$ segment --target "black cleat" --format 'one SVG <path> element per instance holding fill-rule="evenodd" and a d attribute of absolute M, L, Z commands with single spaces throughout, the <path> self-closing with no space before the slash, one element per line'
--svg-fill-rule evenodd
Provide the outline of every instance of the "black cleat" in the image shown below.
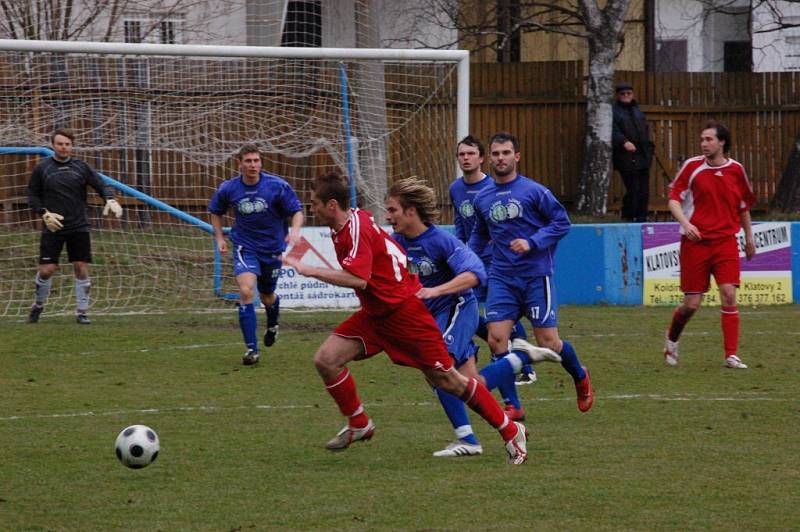
<path fill-rule="evenodd" d="M 266 331 L 263 338 L 265 347 L 271 347 L 275 342 L 278 334 L 278 330 L 279 326 L 275 325 L 274 327 L 269 327 Z"/>
<path fill-rule="evenodd" d="M 85 325 L 89 325 L 92 323 L 86 314 L 79 314 L 77 315 L 76 316 L 76 321 L 78 324 Z"/>
<path fill-rule="evenodd" d="M 34 304 L 31 308 L 28 316 L 27 323 L 38 323 L 39 319 L 44 307 Z"/>

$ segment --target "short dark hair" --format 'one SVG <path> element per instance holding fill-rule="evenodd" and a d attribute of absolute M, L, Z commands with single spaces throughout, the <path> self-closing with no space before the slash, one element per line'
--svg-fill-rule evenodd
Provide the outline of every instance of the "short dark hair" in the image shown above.
<path fill-rule="evenodd" d="M 730 131 L 726 125 L 716 120 L 711 119 L 704 126 L 703 130 L 714 129 L 719 140 L 724 142 L 723 153 L 727 153 L 730 151 L 732 144 Z"/>
<path fill-rule="evenodd" d="M 242 160 L 245 155 L 251 153 L 258 153 L 260 158 L 263 158 L 259 149 L 255 144 L 249 143 L 244 145 L 238 150 L 237 155 L 237 159 Z"/>
<path fill-rule="evenodd" d="M 467 135 L 457 143 L 457 152 L 460 145 L 462 144 L 473 147 L 477 148 L 481 157 L 485 157 L 485 148 L 479 139 L 471 135 Z"/>
<path fill-rule="evenodd" d="M 55 136 L 60 135 L 68 138 L 71 142 L 75 143 L 75 134 L 73 130 L 65 127 L 66 128 L 59 128 L 54 131 L 51 136 L 51 143 L 54 143 Z"/>
<path fill-rule="evenodd" d="M 496 132 L 491 138 L 490 142 L 490 146 L 495 143 L 502 143 L 511 142 L 513 145 L 515 153 L 520 151 L 519 143 L 516 137 L 510 133 L 506 132 Z"/>
<path fill-rule="evenodd" d="M 313 191 L 316 196 L 322 203 L 326 203 L 332 199 L 336 200 L 342 210 L 348 209 L 350 204 L 350 193 L 349 184 L 347 178 L 334 172 L 332 172 L 319 176 L 315 179 Z"/>

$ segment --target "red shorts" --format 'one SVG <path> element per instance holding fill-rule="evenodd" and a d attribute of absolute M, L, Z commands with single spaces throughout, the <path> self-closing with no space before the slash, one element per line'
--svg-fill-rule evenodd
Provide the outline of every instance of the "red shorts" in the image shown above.
<path fill-rule="evenodd" d="M 686 293 L 704 293 L 708 291 L 710 283 L 710 275 L 713 274 L 717 284 L 731 284 L 738 287 L 740 283 L 740 264 L 738 243 L 735 236 L 694 242 L 683 235 L 681 242 L 680 253 L 680 271 L 681 292 Z"/>
<path fill-rule="evenodd" d="M 347 338 L 359 339 L 364 345 L 366 353 L 365 359 L 382 351 L 386 352 L 395 364 L 413 367 L 419 369 L 437 369 L 445 371 L 453 367 L 453 359 L 449 354 L 437 324 L 422 301 L 415 297 L 410 297 L 390 314 L 383 316 L 370 316 L 362 308 L 343 322 L 334 330 L 334 334 Z"/>

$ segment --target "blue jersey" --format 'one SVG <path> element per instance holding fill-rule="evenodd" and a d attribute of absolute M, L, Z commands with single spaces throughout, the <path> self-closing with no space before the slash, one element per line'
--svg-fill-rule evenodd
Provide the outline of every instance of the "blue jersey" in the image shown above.
<path fill-rule="evenodd" d="M 468 242 L 476 221 L 474 205 L 474 200 L 478 193 L 485 188 L 493 184 L 493 179 L 486 175 L 482 180 L 475 183 L 469 184 L 465 182 L 463 176 L 452 183 L 449 188 L 450 199 L 454 207 L 455 215 L 454 223 L 456 236 L 463 242 Z M 491 259 L 492 251 L 490 242 L 482 250 L 476 251 L 487 267 Z"/>
<path fill-rule="evenodd" d="M 296 194 L 286 181 L 276 176 L 261 171 L 258 183 L 246 186 L 241 175 L 232 178 L 223 182 L 210 201 L 208 209 L 211 214 L 224 215 L 231 206 L 235 211 L 235 222 L 229 235 L 234 245 L 261 254 L 280 255 L 286 248 L 285 240 L 288 230 L 288 218 L 302 210 L 302 206 Z"/>
<path fill-rule="evenodd" d="M 413 239 L 396 233 L 391 236 L 406 250 L 409 263 L 409 270 L 419 275 L 419 280 L 424 287 L 433 287 L 446 283 L 461 273 L 468 272 L 474 273 L 482 285 L 486 282 L 486 272 L 481 260 L 463 243 L 450 233 L 432 224 L 425 232 Z M 474 297 L 470 288 L 461 292 L 424 300 L 427 307 L 434 316 L 445 310 L 450 310 L 462 296 L 467 300 Z"/>
<path fill-rule="evenodd" d="M 493 241 L 493 252 L 491 262 L 491 273 L 513 276 L 537 276 L 552 275 L 554 267 L 554 256 L 557 242 L 567 234 L 571 225 L 565 208 L 546 187 L 520 174 L 512 182 L 501 184 L 494 182 L 475 197 L 476 223 L 469 241 L 470 249 L 481 251 L 489 240 Z M 519 238 L 527 239 L 531 249 L 522 255 L 509 249 L 511 241 Z"/>

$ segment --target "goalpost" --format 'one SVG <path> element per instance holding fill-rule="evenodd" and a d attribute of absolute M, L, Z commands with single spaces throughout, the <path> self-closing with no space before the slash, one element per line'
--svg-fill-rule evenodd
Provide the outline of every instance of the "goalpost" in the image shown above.
<path fill-rule="evenodd" d="M 121 221 L 100 217 L 100 199 L 90 193 L 90 216 L 93 228 L 92 313 L 215 308 L 235 292 L 229 259 L 216 252 L 206 212 L 207 202 L 220 183 L 238 172 L 234 155 L 242 144 L 253 142 L 264 152 L 264 170 L 289 180 L 306 206 L 314 176 L 333 169 L 351 177 L 353 195 L 363 207 L 380 214 L 387 185 L 394 179 L 414 175 L 429 179 L 445 204 L 448 184 L 457 171 L 453 155 L 456 141 L 468 133 L 469 52 L 444 50 L 356 49 L 183 45 L 0 40 L 0 198 L 0 316 L 24 317 L 32 301 L 40 226 L 27 204 L 27 184 L 32 168 L 48 152 L 49 136 L 56 127 L 71 127 L 76 131 L 75 155 L 95 167 L 115 190 L 126 211 Z M 71 313 L 75 307 L 70 268 L 64 252 L 47 307 L 47 313 Z"/>

